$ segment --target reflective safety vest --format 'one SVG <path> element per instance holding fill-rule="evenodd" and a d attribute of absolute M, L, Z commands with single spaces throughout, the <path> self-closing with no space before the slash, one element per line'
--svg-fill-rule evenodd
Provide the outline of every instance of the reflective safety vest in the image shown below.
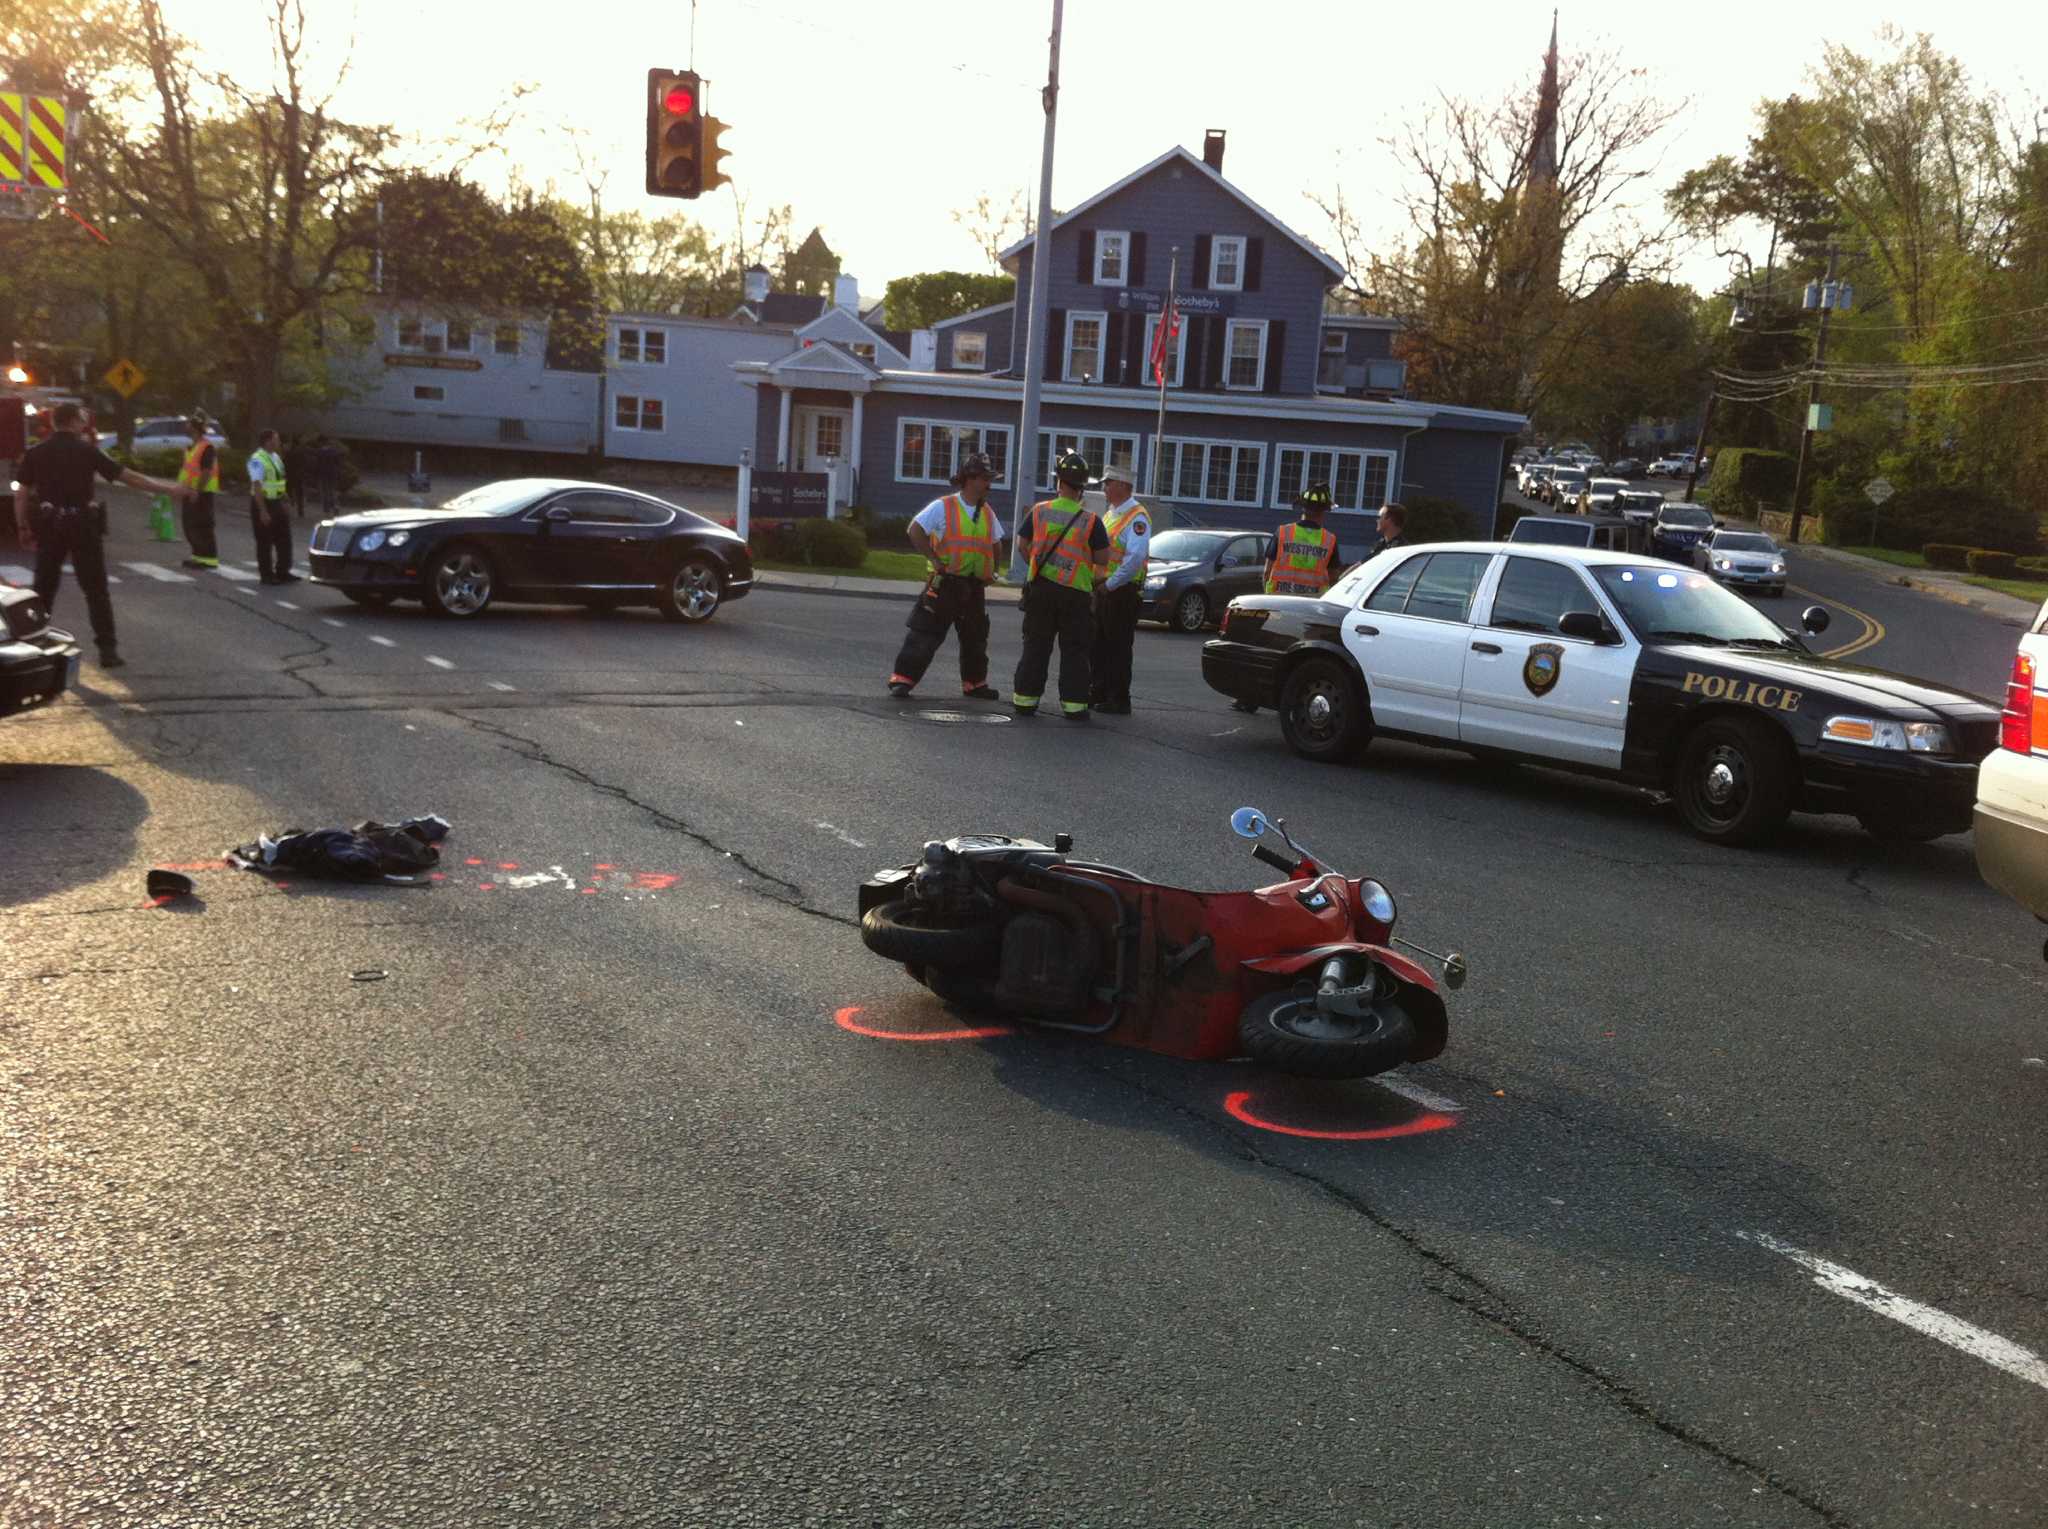
<path fill-rule="evenodd" d="M 945 515 L 940 535 L 932 539 L 932 556 L 942 573 L 974 578 L 986 583 L 994 578 L 996 545 L 993 514 L 985 503 L 978 511 L 969 506 L 957 495 L 948 495 L 943 500 Z"/>
<path fill-rule="evenodd" d="M 1034 505 L 1031 511 L 1030 577 L 1041 578 L 1086 592 L 1093 589 L 1095 578 L 1094 556 L 1088 548 L 1098 517 L 1077 501 L 1061 498 Z"/>
<path fill-rule="evenodd" d="M 207 474 L 203 468 L 203 456 L 212 447 L 212 443 L 202 438 L 189 449 L 182 464 L 177 481 L 182 485 L 203 492 L 213 493 L 219 490 L 219 458 L 216 450 L 213 469 Z"/>
<path fill-rule="evenodd" d="M 1296 522 L 1282 527 L 1277 535 L 1274 561 L 1265 585 L 1265 593 L 1318 595 L 1329 587 L 1337 541 L 1335 534 L 1326 528 Z"/>
<path fill-rule="evenodd" d="M 260 449 L 252 455 L 263 463 L 264 473 L 260 491 L 265 499 L 274 500 L 284 498 L 286 487 L 284 466 L 278 456 L 266 449 Z"/>
<path fill-rule="evenodd" d="M 1112 572 L 1120 567 L 1128 551 L 1127 532 L 1135 520 L 1144 513 L 1144 506 L 1134 498 L 1127 502 L 1121 513 L 1113 508 L 1102 521 L 1110 542 L 1110 565 Z M 1143 583 L 1148 561 L 1140 561 L 1132 577 L 1132 582 Z"/>

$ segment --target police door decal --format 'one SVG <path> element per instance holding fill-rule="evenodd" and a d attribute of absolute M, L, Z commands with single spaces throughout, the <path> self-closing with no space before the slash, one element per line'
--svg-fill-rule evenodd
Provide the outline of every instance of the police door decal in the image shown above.
<path fill-rule="evenodd" d="M 1549 693 L 1560 680 L 1564 648 L 1558 644 L 1537 643 L 1530 648 L 1522 670 L 1522 678 L 1531 694 L 1540 697 Z"/>

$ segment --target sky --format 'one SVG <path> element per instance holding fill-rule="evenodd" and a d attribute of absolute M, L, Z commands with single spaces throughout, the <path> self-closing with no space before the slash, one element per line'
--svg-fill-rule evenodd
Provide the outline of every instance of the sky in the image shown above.
<path fill-rule="evenodd" d="M 1336 249 L 1310 194 L 1342 188 L 1371 234 L 1395 234 L 1401 166 L 1382 141 L 1420 118 L 1440 94 L 1490 100 L 1534 85 L 1551 25 L 1550 7 L 1475 0 L 1396 6 L 1290 0 L 1066 0 L 1053 205 L 1069 208 L 1178 143 L 1199 154 L 1205 128 L 1227 130 L 1226 178 L 1303 236 Z M 978 246 L 950 215 L 987 193 L 1000 200 L 1038 180 L 1051 0 L 850 0 L 700 0 L 693 49 L 710 113 L 729 123 L 727 169 L 756 219 L 768 205 L 793 204 L 799 235 L 816 224 L 870 300 L 895 276 L 936 269 L 987 270 Z M 737 213 L 729 189 L 687 204 L 642 195 L 645 70 L 692 64 L 690 0 L 609 0 L 585 15 L 528 0 L 314 0 L 315 70 L 350 65 L 338 105 L 359 118 L 390 122 L 429 144 L 455 137 L 527 86 L 516 126 L 475 170 L 478 179 L 580 191 L 579 157 L 610 175 L 609 201 L 658 214 L 682 209 L 728 239 Z M 1616 48 L 1643 73 L 1643 88 L 1684 107 L 1649 154 L 1646 208 L 1686 169 L 1744 147 L 1758 100 L 1792 93 L 1829 42 L 1874 51 L 1880 23 L 1929 33 L 1983 85 L 2025 102 L 2048 92 L 2048 6 L 1962 0 L 1790 5 L 1728 0 L 1703 8 L 1592 0 L 1559 8 L 1560 49 Z M 258 77 L 268 68 L 259 0 L 164 0 L 167 15 L 223 67 Z M 1699 250 L 1682 260 L 1679 275 L 1706 289 L 1718 284 L 1723 263 Z"/>

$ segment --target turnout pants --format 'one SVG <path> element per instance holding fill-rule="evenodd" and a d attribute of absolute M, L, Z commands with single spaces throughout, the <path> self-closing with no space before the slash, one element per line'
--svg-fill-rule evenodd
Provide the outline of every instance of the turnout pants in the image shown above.
<path fill-rule="evenodd" d="M 115 626 L 109 594 L 103 544 L 94 513 L 88 509 L 63 509 L 45 506 L 35 510 L 31 522 L 37 542 L 33 587 L 47 609 L 54 613 L 65 560 L 69 559 L 85 600 L 95 641 L 104 650 L 115 645 Z"/>
<path fill-rule="evenodd" d="M 256 544 L 256 557 L 260 575 L 267 580 L 277 579 L 291 571 L 293 534 L 289 507 L 283 498 L 271 500 L 256 497 L 251 499 L 251 518 Z"/>
<path fill-rule="evenodd" d="M 186 501 L 182 513 L 183 529 L 194 559 L 211 564 L 218 563 L 214 497 L 211 492 L 201 492 Z"/>
<path fill-rule="evenodd" d="M 907 632 L 895 661 L 890 683 L 917 684 L 923 677 L 950 630 L 957 634 L 959 670 L 963 693 L 984 685 L 987 681 L 989 624 L 984 585 L 976 578 L 942 574 L 928 584 L 906 622 Z"/>
<path fill-rule="evenodd" d="M 1059 690 L 1063 711 L 1085 711 L 1090 704 L 1092 647 L 1094 636 L 1092 593 L 1039 578 L 1027 585 L 1022 597 L 1023 649 L 1013 680 L 1013 702 L 1021 710 L 1035 710 L 1041 700 L 1055 643 L 1059 651 Z"/>
<path fill-rule="evenodd" d="M 1142 595 L 1137 583 L 1128 583 L 1098 596 L 1095 608 L 1096 629 L 1093 656 L 1093 700 L 1098 704 L 1109 703 L 1127 707 L 1130 702 L 1134 641 Z"/>

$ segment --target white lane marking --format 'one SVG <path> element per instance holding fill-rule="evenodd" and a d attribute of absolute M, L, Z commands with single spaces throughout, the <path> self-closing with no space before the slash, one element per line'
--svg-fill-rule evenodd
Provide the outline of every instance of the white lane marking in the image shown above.
<path fill-rule="evenodd" d="M 338 629 L 346 629 L 346 623 L 331 617 L 322 617 L 323 623 Z"/>
<path fill-rule="evenodd" d="M 384 636 L 372 634 L 368 639 L 374 644 L 390 648 L 395 648 L 399 645 L 393 640 Z"/>
<path fill-rule="evenodd" d="M 278 606 L 286 610 L 297 611 L 300 607 L 289 601 L 280 599 L 273 602 Z"/>
<path fill-rule="evenodd" d="M 33 570 L 19 565 L 0 565 L 0 578 L 21 587 L 27 587 L 33 583 Z"/>
<path fill-rule="evenodd" d="M 497 681 L 487 681 L 488 687 L 494 690 L 502 692 L 512 692 L 517 688 L 509 684 Z"/>
<path fill-rule="evenodd" d="M 107 582 L 111 585 L 118 585 L 124 581 L 118 576 L 110 573 L 107 576 Z"/>
<path fill-rule="evenodd" d="M 425 661 L 432 665 L 445 670 L 451 670 L 456 667 L 450 660 L 434 655 L 425 655 Z"/>
<path fill-rule="evenodd" d="M 185 583 L 194 582 L 193 577 L 153 563 L 134 561 L 124 561 L 119 565 L 135 573 L 161 582 L 172 583 Z"/>
<path fill-rule="evenodd" d="M 553 866 L 547 871 L 498 877 L 498 884 L 506 889 L 522 890 L 548 884 L 558 883 L 568 890 L 577 890 L 577 883 L 559 866 Z"/>
<path fill-rule="evenodd" d="M 827 822 L 820 822 L 815 825 L 818 830 L 830 834 L 843 843 L 855 848 L 866 849 L 869 845 L 855 838 L 845 831 Z"/>
<path fill-rule="evenodd" d="M 260 582 L 259 575 L 222 563 L 212 571 L 222 577 L 238 583 Z"/>
<path fill-rule="evenodd" d="M 2008 1339 L 1899 1294 L 1866 1277 L 1763 1233 L 1740 1232 L 1736 1235 L 1783 1256 L 1814 1274 L 1814 1284 L 2034 1384 L 2048 1390 L 2048 1360 Z"/>
<path fill-rule="evenodd" d="M 1446 1113 L 1462 1111 L 1462 1105 L 1448 1097 L 1438 1094 L 1402 1077 L 1391 1074 L 1381 1074 L 1371 1080 L 1377 1084 L 1429 1109 Z"/>

